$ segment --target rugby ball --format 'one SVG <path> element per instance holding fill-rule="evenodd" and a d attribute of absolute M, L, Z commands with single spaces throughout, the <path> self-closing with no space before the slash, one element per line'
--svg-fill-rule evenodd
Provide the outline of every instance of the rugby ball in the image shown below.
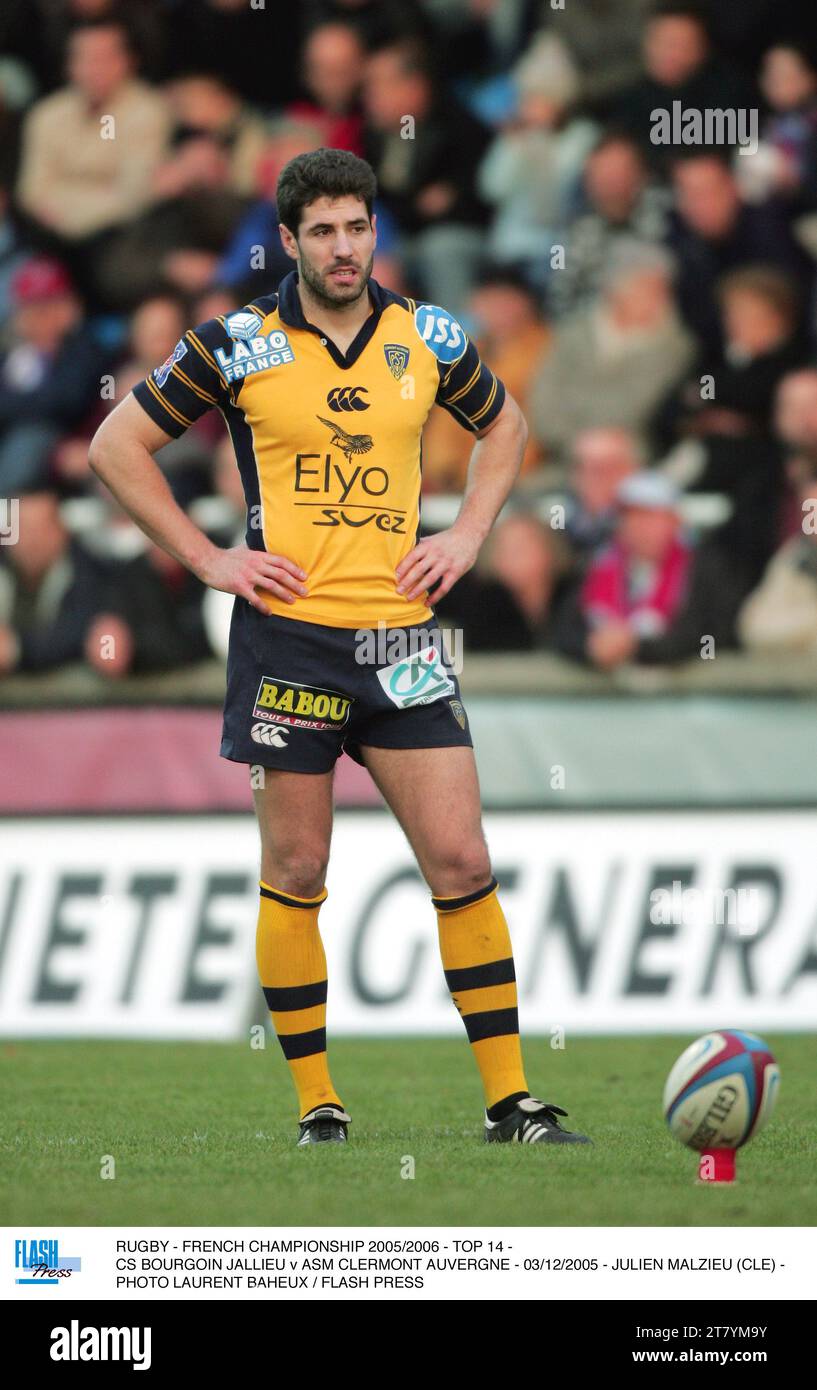
<path fill-rule="evenodd" d="M 774 1108 L 780 1081 L 779 1068 L 766 1043 L 750 1033 L 729 1030 L 708 1033 L 691 1044 L 676 1061 L 666 1082 L 663 1100 L 664 1114 L 671 1132 L 680 1142 L 697 1151 L 721 1148 L 738 1149 L 766 1124 Z"/>

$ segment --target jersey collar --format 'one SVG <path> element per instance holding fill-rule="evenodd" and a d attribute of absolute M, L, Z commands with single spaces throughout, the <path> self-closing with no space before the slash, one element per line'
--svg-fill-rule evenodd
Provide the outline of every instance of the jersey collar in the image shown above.
<path fill-rule="evenodd" d="M 326 349 L 339 369 L 347 369 L 354 365 L 375 332 L 384 309 L 390 301 L 390 294 L 371 278 L 368 283 L 368 289 L 372 311 L 361 327 L 345 356 L 324 331 L 306 320 L 297 289 L 298 271 L 293 271 L 280 283 L 278 291 L 278 306 L 280 319 L 289 326 L 313 333 L 325 343 Z"/>

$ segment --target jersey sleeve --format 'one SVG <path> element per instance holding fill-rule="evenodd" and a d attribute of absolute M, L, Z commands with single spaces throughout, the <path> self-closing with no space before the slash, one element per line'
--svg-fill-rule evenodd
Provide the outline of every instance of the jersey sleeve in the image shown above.
<path fill-rule="evenodd" d="M 505 398 L 505 386 L 481 360 L 475 344 L 469 339 L 465 352 L 452 366 L 442 366 L 440 384 L 435 401 L 443 407 L 464 427 L 475 433 L 484 430 L 496 417 L 502 408 Z"/>
<path fill-rule="evenodd" d="M 221 320 L 213 319 L 186 332 L 166 360 L 133 388 L 133 395 L 154 422 L 173 438 L 178 437 L 210 408 L 226 405 L 230 401 L 229 389 L 216 358 L 216 353 L 229 340 Z"/>

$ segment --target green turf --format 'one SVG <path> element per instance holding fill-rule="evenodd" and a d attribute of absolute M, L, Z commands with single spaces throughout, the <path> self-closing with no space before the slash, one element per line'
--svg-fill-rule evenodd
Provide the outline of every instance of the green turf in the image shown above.
<path fill-rule="evenodd" d="M 817 1225 L 815 1078 L 816 1036 L 771 1038 L 784 1077 L 779 1105 L 771 1125 L 738 1156 L 739 1183 L 717 1189 L 695 1185 L 696 1157 L 669 1137 L 660 1113 L 661 1089 L 668 1069 L 688 1039 L 581 1039 L 553 1052 L 545 1038 L 527 1041 L 527 1070 L 534 1093 L 570 1109 L 569 1124 L 592 1134 L 595 1148 L 487 1146 L 482 1142 L 480 1092 L 467 1046 L 458 1040 L 337 1040 L 331 1050 L 334 1078 L 354 1119 L 350 1145 L 296 1150 L 289 1078 L 273 1038 L 263 1052 L 240 1044 L 77 1042 L 27 1042 L 1 1045 L 0 1222 L 7 1224 L 178 1225 L 436 1225 Z M 99 1170 L 106 1154 L 116 1159 L 115 1180 L 102 1180 Z M 400 1177 L 405 1155 L 414 1158 L 415 1179 Z"/>

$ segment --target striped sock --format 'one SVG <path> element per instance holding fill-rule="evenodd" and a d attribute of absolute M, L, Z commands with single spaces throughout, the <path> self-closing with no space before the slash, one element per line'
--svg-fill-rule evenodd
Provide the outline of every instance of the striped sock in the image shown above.
<path fill-rule="evenodd" d="M 332 1103 L 344 1108 L 330 1080 L 326 1049 L 327 966 L 318 926 L 319 908 L 327 896 L 325 888 L 317 898 L 305 899 L 280 892 L 262 881 L 256 940 L 256 954 L 259 976 L 271 1017 L 297 1092 L 301 1118 L 321 1104 Z"/>
<path fill-rule="evenodd" d="M 516 985 L 511 941 L 505 917 L 496 895 L 497 883 L 493 878 L 486 887 L 465 897 L 431 898 L 437 911 L 441 957 L 446 978 L 454 1003 L 461 1015 L 483 1081 L 486 1108 L 490 1111 L 503 1101 L 528 1096 L 520 1045 Z"/>

